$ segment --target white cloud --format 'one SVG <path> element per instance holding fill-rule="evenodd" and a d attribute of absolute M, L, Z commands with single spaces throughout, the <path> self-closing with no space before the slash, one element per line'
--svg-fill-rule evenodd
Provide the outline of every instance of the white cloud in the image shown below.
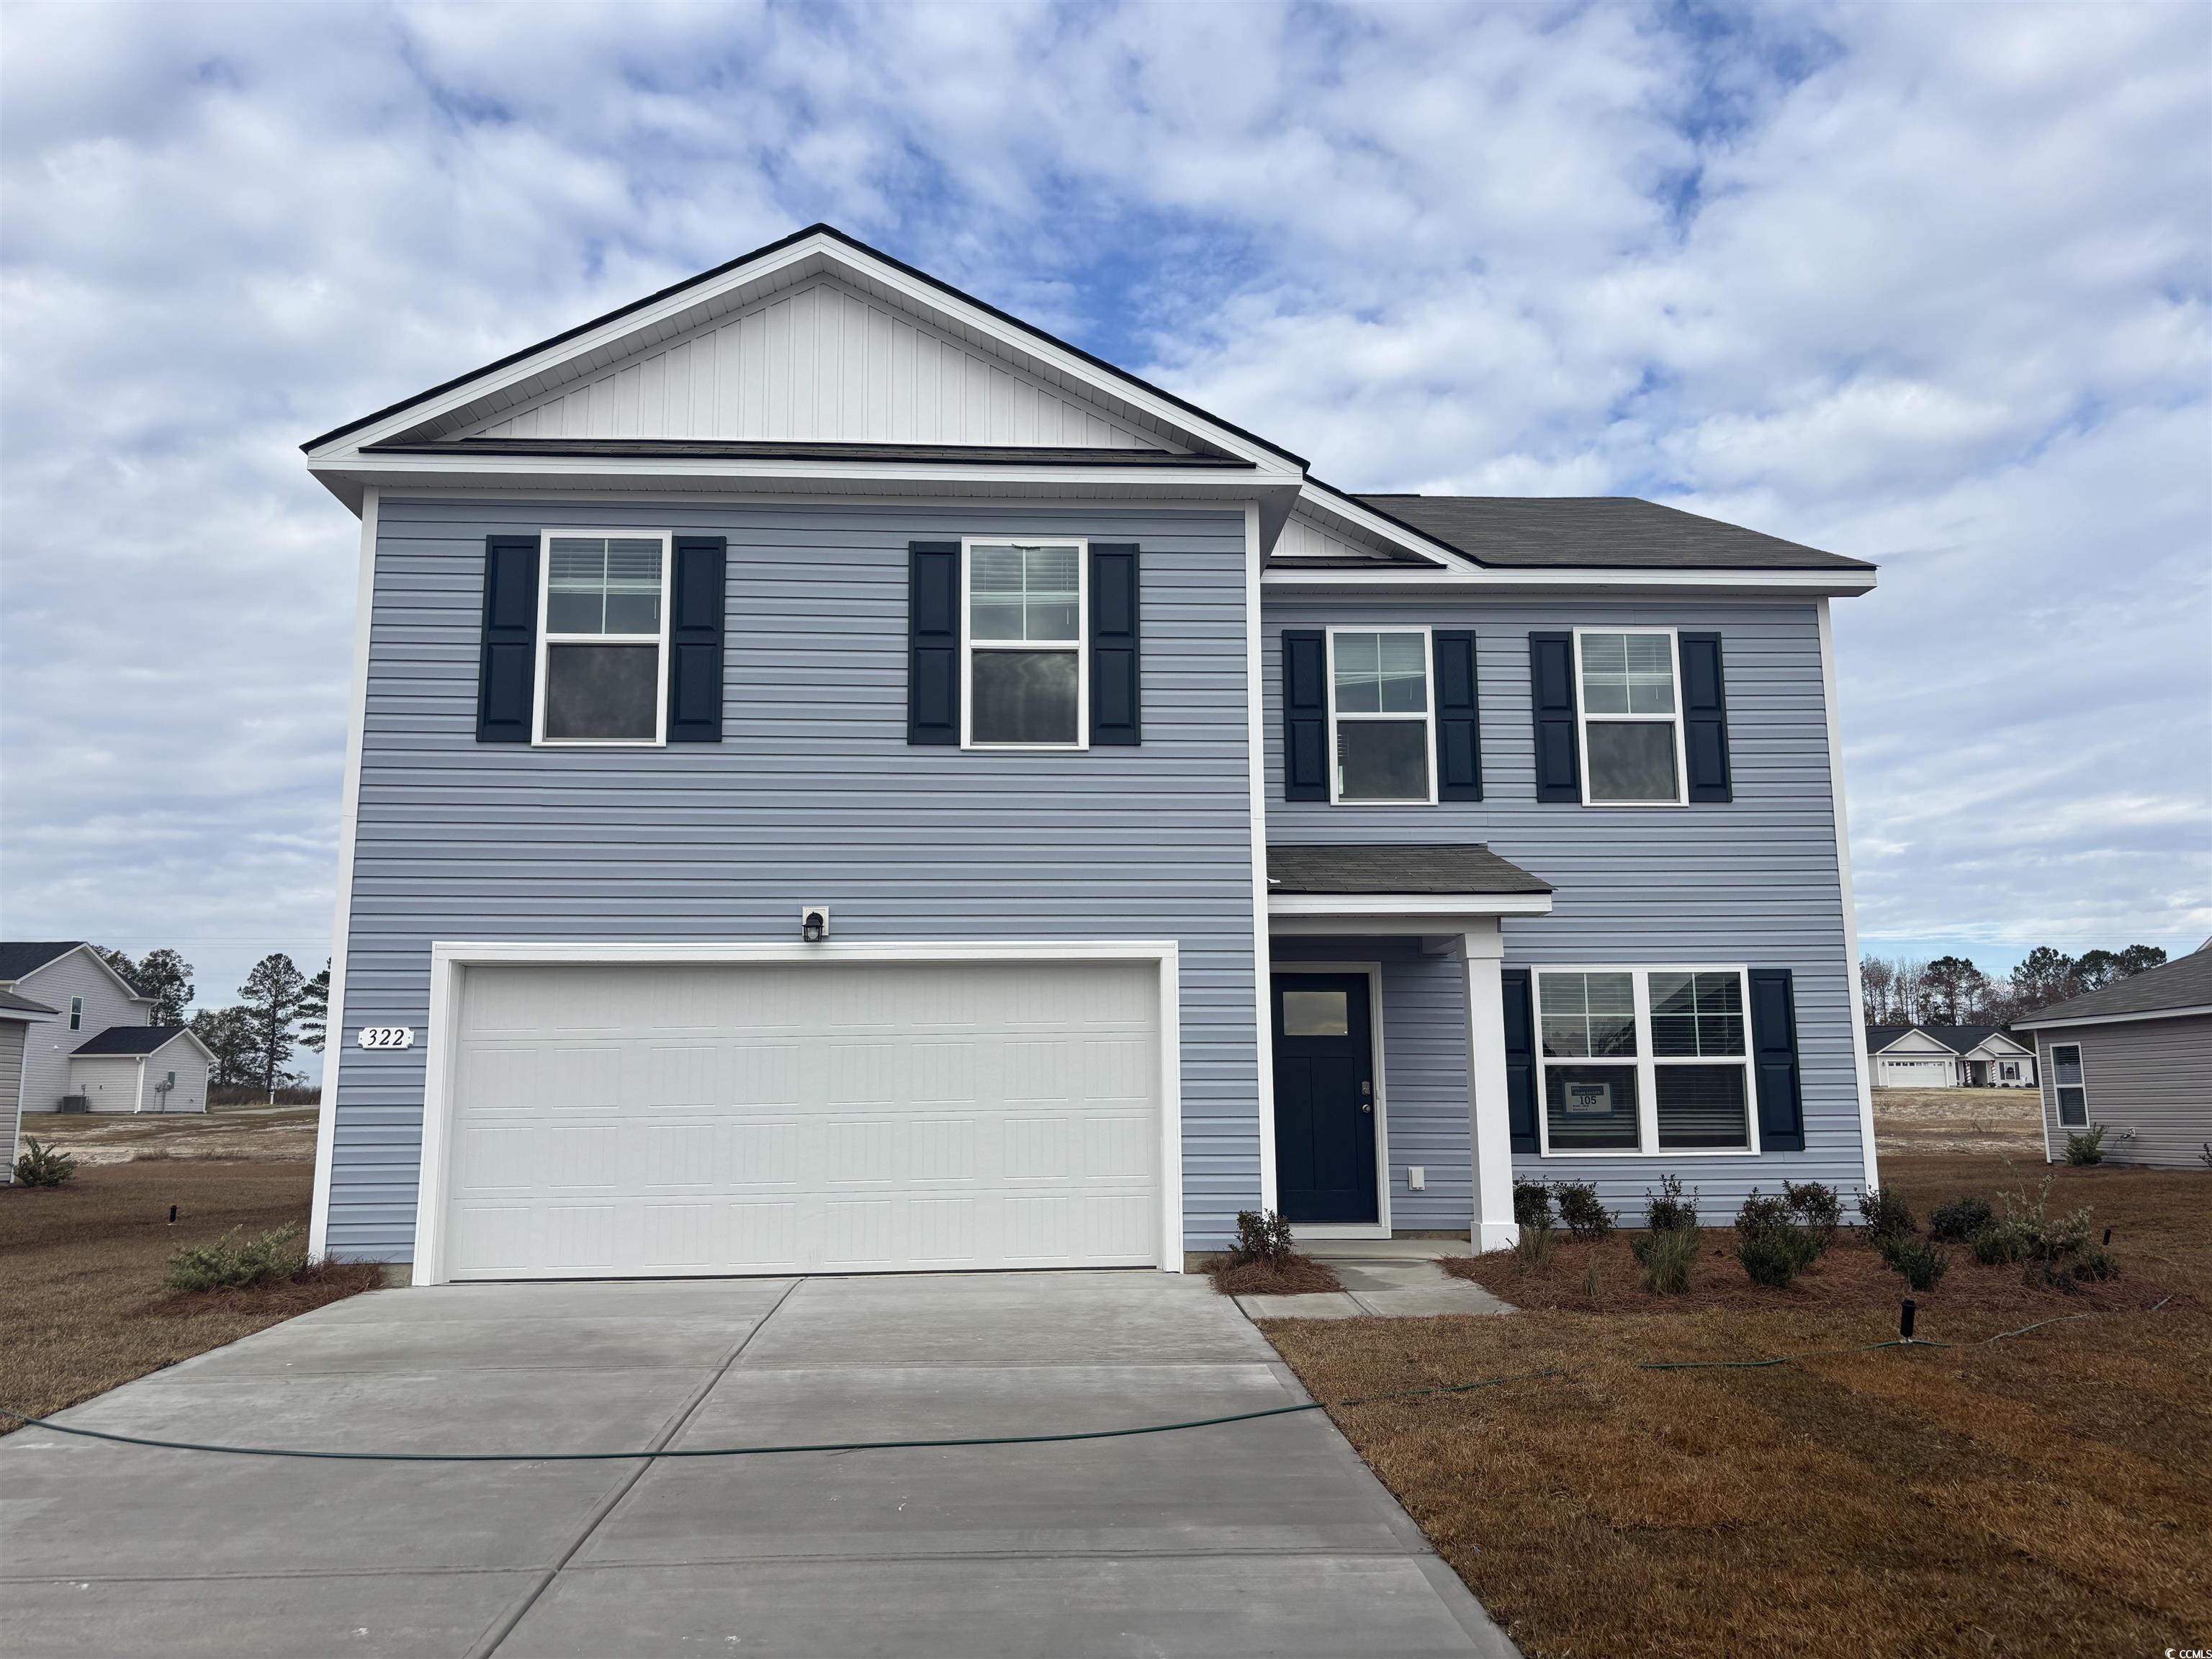
<path fill-rule="evenodd" d="M 9 8 L 0 83 L 0 454 L 6 586 L 0 592 L 0 927 L 188 949 L 220 995 L 262 949 L 325 950 L 352 605 L 354 525 L 301 471 L 301 439 L 821 216 L 1101 349 L 1314 458 L 1320 475 L 1350 487 L 1573 493 L 1641 492 L 1885 562 L 1881 593 L 1838 607 L 1853 810 L 1868 935 L 2089 945 L 2212 932 L 2212 322 L 2211 13 L 2182 7 L 1776 9 L 1692 22 L 1671 9 L 910 7 L 858 11 L 673 7 L 165 7 Z"/>

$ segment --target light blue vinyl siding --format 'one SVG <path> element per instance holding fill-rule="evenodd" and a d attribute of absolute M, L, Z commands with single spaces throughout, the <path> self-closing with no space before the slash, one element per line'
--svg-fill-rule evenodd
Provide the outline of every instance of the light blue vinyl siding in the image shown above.
<path fill-rule="evenodd" d="M 1181 944 L 1185 1228 L 1191 1249 L 1218 1246 L 1258 1192 L 1242 514 L 1192 509 L 1066 511 L 945 503 L 927 507 L 389 501 L 380 509 L 343 1040 L 364 1024 L 425 1024 L 432 940 L 795 940 L 801 903 L 828 902 L 839 940 L 1176 939 Z M 474 741 L 484 538 L 547 526 L 668 530 L 728 537 L 725 741 L 658 750 L 541 750 Z M 907 543 L 981 533 L 1085 534 L 1142 546 L 1144 744 L 1082 753 L 990 754 L 906 744 Z M 340 1253 L 404 1261 L 412 1253 L 425 1051 L 347 1048 L 337 1097 L 329 1244 Z"/>
<path fill-rule="evenodd" d="M 1753 1186 L 1814 1178 L 1854 1192 L 1865 1182 L 1815 606 L 1811 603 L 1522 600 L 1374 601 L 1358 598 L 1269 599 L 1263 611 L 1268 836 L 1271 842 L 1480 842 L 1556 886 L 1552 915 L 1504 922 L 1506 965 L 1676 963 L 1790 968 L 1794 971 L 1807 1131 L 1805 1152 L 1756 1157 L 1516 1158 L 1522 1174 L 1595 1182 L 1607 1202 L 1632 1219 L 1662 1173 L 1680 1173 L 1711 1216 L 1729 1214 Z M 1476 632 L 1485 800 L 1414 807 L 1343 806 L 1281 799 L 1280 629 L 1354 623 L 1472 629 Z M 1530 631 L 1608 625 L 1713 629 L 1723 636 L 1735 801 L 1674 808 L 1595 808 L 1535 801 L 1527 640 Z M 1466 1225 L 1468 1154 L 1464 1115 L 1464 1041 L 1450 1045 L 1442 1018 L 1421 1018 L 1419 1099 L 1443 1102 L 1457 1065 L 1459 1125 L 1447 1132 L 1445 1107 L 1415 1110 L 1424 1158 L 1392 1146 L 1393 1181 L 1402 1187 L 1405 1164 L 1426 1160 L 1430 1191 L 1398 1214 L 1399 1226 Z M 1464 1002 L 1461 964 L 1415 953 L 1399 977 L 1421 979 L 1424 1007 Z M 1395 1047 L 1389 1051 L 1392 1139 L 1402 1120 Z M 1449 1222 L 1411 1219 L 1441 1209 L 1439 1182 L 1459 1208 Z M 1329 940 L 1328 952 L 1350 961 L 1349 946 Z M 1278 957 L 1297 946 L 1277 939 Z"/>

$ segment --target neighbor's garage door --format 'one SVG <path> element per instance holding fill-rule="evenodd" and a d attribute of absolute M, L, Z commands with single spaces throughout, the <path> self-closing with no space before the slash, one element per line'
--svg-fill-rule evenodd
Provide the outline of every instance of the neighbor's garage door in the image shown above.
<path fill-rule="evenodd" d="M 1158 1261 L 1161 1146 L 1158 969 L 1150 964 L 821 964 L 474 967 L 463 969 L 453 1078 L 444 1270 L 454 1279 L 1146 1265 Z"/>
<path fill-rule="evenodd" d="M 1940 1060 L 1883 1060 L 1881 1063 L 1881 1080 L 1886 1086 L 1916 1087 L 1933 1087 L 1949 1086 L 1954 1071 L 1949 1062 Z"/>

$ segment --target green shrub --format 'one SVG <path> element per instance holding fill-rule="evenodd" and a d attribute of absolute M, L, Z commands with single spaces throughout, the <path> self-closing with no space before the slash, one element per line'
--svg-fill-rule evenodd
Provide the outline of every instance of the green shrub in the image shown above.
<path fill-rule="evenodd" d="M 172 1256 L 166 1280 L 168 1288 L 180 1291 L 198 1292 L 240 1289 L 291 1275 L 304 1265 L 303 1253 L 293 1247 L 302 1229 L 295 1224 L 240 1241 L 236 1227 L 213 1243 L 181 1249 Z"/>
<path fill-rule="evenodd" d="M 1686 1200 L 1683 1196 L 1682 1182 L 1678 1176 L 1662 1176 L 1659 1193 L 1656 1196 L 1647 1189 L 1646 1222 L 1648 1229 L 1655 1233 L 1696 1230 L 1698 1224 L 1697 1189 L 1692 1189 Z"/>
<path fill-rule="evenodd" d="M 1550 1263 L 1556 1246 L 1555 1231 L 1548 1221 L 1522 1224 L 1519 1227 L 1514 1249 L 1518 1262 L 1525 1269 L 1534 1271 L 1541 1269 Z"/>
<path fill-rule="evenodd" d="M 1947 1271 L 1950 1261 L 1948 1254 L 1917 1237 L 1892 1235 L 1881 1240 L 1880 1247 L 1885 1261 L 1905 1278 L 1909 1287 L 1917 1291 L 1931 1291 Z"/>
<path fill-rule="evenodd" d="M 1878 1243 L 1886 1237 L 1908 1236 L 1917 1232 L 1917 1223 L 1905 1199 L 1892 1187 L 1874 1187 L 1863 1191 L 1856 1204 L 1870 1240 Z"/>
<path fill-rule="evenodd" d="M 1513 1205 L 1516 1225 L 1525 1228 L 1532 1226 L 1549 1227 L 1554 1219 L 1550 1188 L 1543 1181 L 1516 1178 L 1513 1182 Z"/>
<path fill-rule="evenodd" d="M 1594 1183 L 1560 1182 L 1553 1184 L 1553 1194 L 1560 1219 L 1576 1242 L 1588 1242 L 1604 1237 L 1613 1230 L 1613 1214 L 1600 1200 Z"/>
<path fill-rule="evenodd" d="M 2076 1280 L 2104 1280 L 2116 1276 L 2118 1270 L 2108 1249 L 2100 1243 L 2091 1243 L 2083 1246 L 2078 1254 L 2072 1270 Z"/>
<path fill-rule="evenodd" d="M 2104 1125 L 2093 1125 L 2086 1133 L 2068 1135 L 2066 1148 L 2066 1162 L 2072 1166 L 2092 1166 L 2100 1164 L 2103 1158 L 2102 1142 L 2108 1131 Z"/>
<path fill-rule="evenodd" d="M 77 1166 L 75 1158 L 32 1138 L 27 1143 L 27 1149 L 13 1165 L 15 1182 L 28 1188 L 57 1188 L 73 1178 Z"/>
<path fill-rule="evenodd" d="M 2034 1250 L 2034 1241 L 2027 1230 L 2011 1222 L 1991 1222 L 1974 1233 L 1970 1241 L 1976 1260 L 1984 1266 L 2007 1265 L 2024 1261 Z"/>
<path fill-rule="evenodd" d="M 1841 1204 L 1838 1196 L 1831 1188 L 1821 1182 L 1794 1183 L 1784 1181 L 1784 1201 L 1801 1224 L 1811 1231 L 1824 1251 L 1832 1243 L 1841 1222 Z"/>
<path fill-rule="evenodd" d="M 1932 1213 L 1930 1229 L 1934 1239 L 1948 1242 L 1964 1242 L 1971 1240 L 1990 1224 L 1994 1213 L 1989 1202 L 1978 1197 L 1965 1196 L 1937 1207 Z"/>
<path fill-rule="evenodd" d="M 1741 1208 L 1735 1224 L 1739 1238 L 1736 1255 L 1748 1274 L 1756 1283 L 1778 1288 L 1786 1285 L 1820 1255 L 1822 1245 L 1815 1231 L 1801 1224 L 1785 1198 L 1763 1196 L 1755 1187 Z"/>
<path fill-rule="evenodd" d="M 1633 1241 L 1632 1249 L 1642 1269 L 1645 1289 L 1660 1294 L 1680 1294 L 1687 1290 L 1691 1270 L 1699 1250 L 1699 1234 L 1694 1226 L 1656 1228 Z"/>
<path fill-rule="evenodd" d="M 1237 1212 L 1237 1243 L 1230 1255 L 1233 1265 L 1261 1263 L 1279 1268 L 1294 1252 L 1294 1241 L 1290 1224 L 1275 1211 L 1246 1211 Z"/>

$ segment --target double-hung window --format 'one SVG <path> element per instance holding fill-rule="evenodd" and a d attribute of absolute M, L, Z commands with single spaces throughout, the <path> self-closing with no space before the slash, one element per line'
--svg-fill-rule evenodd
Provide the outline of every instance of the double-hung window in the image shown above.
<path fill-rule="evenodd" d="M 1582 769 L 1587 805 L 1683 805 L 1685 766 L 1675 635 L 1671 630 L 1608 631 L 1577 630 L 1576 641 L 1580 693 Z"/>
<path fill-rule="evenodd" d="M 1085 629 L 1087 544 L 1080 541 L 1018 542 L 972 540 L 963 544 L 967 696 L 962 700 L 967 747 L 1083 748 L 1088 726 L 1087 637 Z"/>
<path fill-rule="evenodd" d="M 1536 969 L 1543 1154 L 1741 1152 L 1755 1151 L 1747 1024 L 1747 978 L 1741 968 L 1561 969 Z"/>
<path fill-rule="evenodd" d="M 2071 1128 L 2087 1128 L 2088 1122 L 2084 1073 L 2081 1047 L 2076 1044 L 2057 1044 L 2050 1050 L 2058 1118 L 2061 1126 Z"/>
<path fill-rule="evenodd" d="M 1330 629 L 1329 635 L 1331 799 L 1340 803 L 1431 805 L 1435 802 L 1433 710 L 1430 636 L 1426 629 L 1371 630 Z"/>
<path fill-rule="evenodd" d="M 82 1025 L 83 999 L 80 996 L 70 998 L 68 1013 L 68 1029 L 72 1031 L 80 1030 Z"/>
<path fill-rule="evenodd" d="M 541 555 L 541 615 L 534 738 L 540 744 L 658 744 L 665 742 L 667 704 L 669 537 L 661 533 L 546 532 Z"/>

